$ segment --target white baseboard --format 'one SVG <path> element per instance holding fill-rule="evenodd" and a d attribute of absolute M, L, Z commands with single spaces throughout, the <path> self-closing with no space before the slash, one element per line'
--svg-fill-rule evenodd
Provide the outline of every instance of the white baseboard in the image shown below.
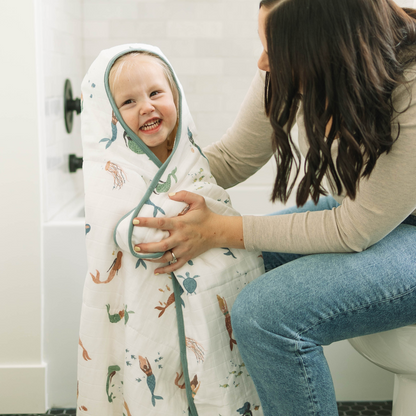
<path fill-rule="evenodd" d="M 46 372 L 46 365 L 22 366 L 0 366 L 0 414 L 12 414 L 43 413 L 47 412 L 46 405 L 45 376 Z"/>

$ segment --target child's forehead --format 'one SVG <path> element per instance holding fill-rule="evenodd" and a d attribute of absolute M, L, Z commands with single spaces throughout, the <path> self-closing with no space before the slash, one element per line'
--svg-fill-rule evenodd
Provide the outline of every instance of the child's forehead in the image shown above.
<path fill-rule="evenodd" d="M 120 63 L 123 62 L 125 67 L 132 67 L 139 68 L 147 65 L 152 66 L 156 66 L 162 69 L 162 62 L 156 57 L 147 54 L 139 53 L 134 54 L 130 53 L 125 55 L 120 59 Z M 117 66 L 117 61 L 116 64 Z"/>

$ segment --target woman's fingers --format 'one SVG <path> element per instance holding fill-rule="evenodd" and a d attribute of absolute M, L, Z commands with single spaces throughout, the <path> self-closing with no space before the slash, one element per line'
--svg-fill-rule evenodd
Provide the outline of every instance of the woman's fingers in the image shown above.
<path fill-rule="evenodd" d="M 154 273 L 157 274 L 170 273 L 175 271 L 187 263 L 187 260 L 178 258 L 178 261 L 175 263 L 173 263 L 163 267 L 155 269 Z"/>
<path fill-rule="evenodd" d="M 182 191 L 168 195 L 172 201 L 182 202 L 186 204 L 176 217 L 160 218 L 138 217 L 133 220 L 133 224 L 138 227 L 145 227 L 158 229 L 169 232 L 168 237 L 158 242 L 152 243 L 143 243 L 139 244 L 134 247 L 135 251 L 146 256 L 146 253 L 164 252 L 163 256 L 158 259 L 148 259 L 152 262 L 163 263 L 172 263 L 155 270 L 155 273 L 169 273 L 178 269 L 191 259 L 195 258 L 214 246 L 214 240 L 216 237 L 214 214 L 207 208 L 204 197 L 187 191 Z M 172 250 L 178 262 L 172 262 Z"/>
<path fill-rule="evenodd" d="M 167 230 L 172 229 L 172 224 L 170 220 L 170 218 L 158 218 L 142 217 L 138 217 L 133 219 L 133 225 L 143 227 L 160 229 L 164 231 L 169 231 Z"/>
<path fill-rule="evenodd" d="M 201 196 L 197 194 L 191 192 L 185 191 L 180 191 L 178 192 L 169 194 L 170 199 L 175 201 L 187 203 L 189 207 L 189 210 L 194 209 L 196 209 L 202 207 L 205 203 L 205 199 Z"/>
<path fill-rule="evenodd" d="M 187 205 L 177 216 L 182 216 L 188 212 L 196 209 L 200 208 L 205 205 L 205 200 L 202 196 L 186 191 L 181 191 L 169 194 L 170 199 L 174 201 L 187 203 Z M 136 226 L 152 228 L 160 229 L 164 231 L 168 231 L 174 228 L 174 222 L 170 221 L 170 218 L 158 218 L 142 217 L 138 217 L 133 219 L 133 225 Z"/>

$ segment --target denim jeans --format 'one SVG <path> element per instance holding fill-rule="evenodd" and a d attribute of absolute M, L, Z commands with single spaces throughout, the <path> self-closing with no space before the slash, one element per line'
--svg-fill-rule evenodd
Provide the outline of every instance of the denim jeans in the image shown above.
<path fill-rule="evenodd" d="M 305 255 L 263 252 L 266 273 L 244 288 L 236 299 L 231 312 L 233 332 L 243 359 L 258 391 L 265 416 L 338 416 L 333 384 L 322 346 L 337 341 L 416 323 L 416 221 L 414 217 L 410 217 L 380 241 L 361 253 L 336 253 Z M 296 212 L 330 209 L 339 205 L 332 197 L 323 197 L 316 206 L 311 202 L 300 208 L 290 208 L 274 215 Z"/>

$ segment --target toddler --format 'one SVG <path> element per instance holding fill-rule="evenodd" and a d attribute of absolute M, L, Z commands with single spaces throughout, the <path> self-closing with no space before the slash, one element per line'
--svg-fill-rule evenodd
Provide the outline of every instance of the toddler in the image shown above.
<path fill-rule="evenodd" d="M 119 46 L 103 51 L 91 66 L 82 83 L 83 102 L 82 123 L 88 268 L 84 290 L 79 343 L 78 387 L 78 416 L 177 416 L 181 415 L 202 416 L 263 415 L 255 388 L 242 360 L 232 330 L 229 312 L 240 290 L 264 272 L 261 253 L 227 248 L 213 249 L 190 261 L 173 273 L 154 276 L 157 265 L 145 259 L 163 254 L 142 255 L 134 250 L 136 244 L 160 240 L 168 234 L 159 230 L 133 227 L 132 221 L 136 216 L 165 217 L 180 215 L 186 206 L 169 198 L 168 193 L 185 190 L 203 195 L 210 209 L 223 215 L 239 215 L 231 206 L 228 194 L 218 186 L 210 173 L 208 161 L 195 141 L 196 131 L 182 88 L 166 57 L 157 48 L 148 45 L 134 44 Z"/>

